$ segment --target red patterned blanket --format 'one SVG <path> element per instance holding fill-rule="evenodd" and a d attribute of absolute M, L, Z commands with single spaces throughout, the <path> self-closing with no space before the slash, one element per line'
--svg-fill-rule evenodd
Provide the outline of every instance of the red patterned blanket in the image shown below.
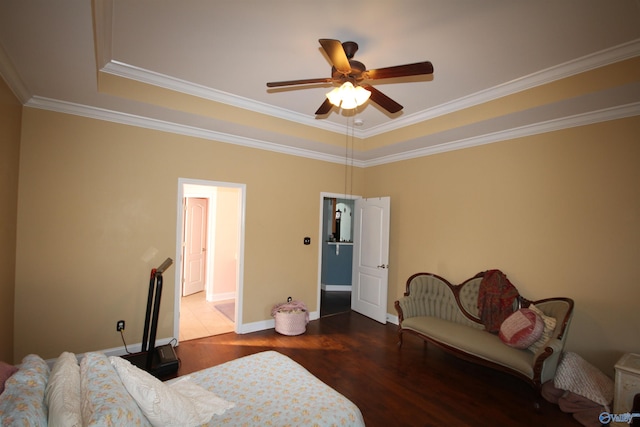
<path fill-rule="evenodd" d="M 493 333 L 498 333 L 502 323 L 507 317 L 513 313 L 514 301 L 519 295 L 517 290 L 500 270 L 489 270 L 478 274 L 483 277 L 479 287 L 478 302 L 479 316 L 487 331 Z"/>

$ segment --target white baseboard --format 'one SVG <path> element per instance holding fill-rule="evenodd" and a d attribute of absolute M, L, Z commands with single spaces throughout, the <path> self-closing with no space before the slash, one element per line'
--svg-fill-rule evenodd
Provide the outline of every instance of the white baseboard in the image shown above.
<path fill-rule="evenodd" d="M 237 333 L 242 334 L 256 332 L 268 329 L 272 329 L 275 328 L 275 321 L 272 319 L 262 321 L 249 323 L 240 325 Z"/>
<path fill-rule="evenodd" d="M 211 294 L 211 299 L 208 299 L 209 296 L 207 295 L 206 301 L 211 302 L 215 302 L 227 300 L 235 300 L 236 296 L 235 292 L 228 292 L 226 293 L 216 293 L 212 295 Z"/>
<path fill-rule="evenodd" d="M 141 343 L 137 343 L 132 345 L 127 345 L 126 350 L 124 346 L 101 350 L 106 356 L 121 356 L 127 354 L 127 350 L 131 353 L 135 353 L 141 351 Z M 154 346 L 158 347 L 167 344 L 173 343 L 177 343 L 179 341 L 174 338 L 164 338 L 162 339 L 157 339 Z"/>
<path fill-rule="evenodd" d="M 125 348 L 124 346 L 100 350 L 95 350 L 95 351 L 103 353 L 108 357 L 113 356 L 121 356 L 127 354 L 127 349 L 129 353 L 133 353 L 140 352 L 142 346 L 140 342 L 135 344 L 129 345 Z M 156 347 L 171 343 L 177 343 L 177 339 L 171 338 L 164 338 L 162 339 L 156 340 Z M 86 353 L 93 352 L 88 350 L 87 352 L 80 353 L 74 354 L 80 363 Z M 47 359 L 46 362 L 49 366 L 51 368 L 54 364 L 57 358 Z"/>
<path fill-rule="evenodd" d="M 271 319 L 241 325 L 240 329 L 237 333 L 244 334 L 275 328 L 275 321 Z M 121 356 L 127 354 L 127 350 L 131 353 L 135 353 L 141 351 L 141 343 L 136 343 L 126 347 L 122 346 L 101 350 L 97 350 L 108 356 Z M 176 343 L 176 346 L 179 345 L 178 340 L 174 338 L 164 338 L 162 339 L 156 340 L 156 347 L 172 343 Z M 388 322 L 398 325 L 398 317 L 389 313 L 388 312 L 386 318 Z M 309 317 L 310 321 L 320 319 L 319 311 L 309 312 Z M 50 368 L 51 368 L 57 359 L 55 358 L 46 360 L 46 361 Z M 80 353 L 75 355 L 80 363 L 84 354 L 85 353 Z"/>
<path fill-rule="evenodd" d="M 249 333 L 256 332 L 269 329 L 275 329 L 275 320 L 271 319 L 269 320 L 259 321 L 241 325 L 238 332 L 240 334 L 244 334 Z M 318 310 L 313 312 L 309 312 L 309 319 L 310 321 L 319 319 L 319 314 Z"/>
<path fill-rule="evenodd" d="M 393 314 L 387 313 L 386 318 L 387 322 L 397 325 L 399 324 L 398 316 Z"/>
<path fill-rule="evenodd" d="M 352 288 L 352 285 L 331 285 L 321 284 L 321 289 L 325 291 L 336 291 L 351 292 Z"/>

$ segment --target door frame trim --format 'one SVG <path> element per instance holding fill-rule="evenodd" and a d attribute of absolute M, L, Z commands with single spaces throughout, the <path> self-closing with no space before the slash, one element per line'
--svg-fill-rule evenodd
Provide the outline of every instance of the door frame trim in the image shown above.
<path fill-rule="evenodd" d="M 320 193 L 319 210 L 319 214 L 320 220 L 319 220 L 318 243 L 318 264 L 317 287 L 317 307 L 318 317 L 320 317 L 321 307 L 322 274 L 322 250 L 325 236 L 323 236 L 324 214 L 324 198 L 338 198 L 346 200 L 354 200 L 362 198 L 362 196 L 342 193 L 322 192 Z"/>
<path fill-rule="evenodd" d="M 243 329 L 242 318 L 242 301 L 244 277 L 244 253 L 245 231 L 246 205 L 246 184 L 185 178 L 178 178 L 177 205 L 176 238 L 176 261 L 174 293 L 174 319 L 173 336 L 179 344 L 180 313 L 180 309 L 182 289 L 182 230 L 184 219 L 183 201 L 185 196 L 185 186 L 190 185 L 209 187 L 218 187 L 235 188 L 240 190 L 239 207 L 240 218 L 239 223 L 239 240 L 237 282 L 235 297 L 236 302 L 235 306 L 236 310 L 235 317 L 235 332 L 238 333 Z"/>

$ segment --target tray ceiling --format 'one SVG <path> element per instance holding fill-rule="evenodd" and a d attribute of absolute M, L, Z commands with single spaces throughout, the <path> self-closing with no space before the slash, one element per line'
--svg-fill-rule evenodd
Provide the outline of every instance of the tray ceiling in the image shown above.
<path fill-rule="evenodd" d="M 557 81 L 625 61 L 637 69 L 640 52 L 640 1 L 563 0 L 551 2 L 412 0 L 397 1 L 248 1 L 84 0 L 4 0 L 0 5 L 0 73 L 25 105 L 55 110 L 338 162 L 344 154 L 345 134 L 352 134 L 356 142 L 355 159 L 361 167 L 528 134 L 640 114 L 640 78 L 618 81 L 615 73 L 604 74 L 601 87 L 558 95 L 536 104 L 523 102 L 517 95 L 547 87 Z M 320 37 L 356 41 L 360 46 L 355 58 L 371 69 L 428 60 L 434 64 L 434 76 L 374 82 L 374 86 L 404 106 L 403 112 L 391 115 L 369 102 L 350 115 L 336 110 L 320 118 L 313 116 L 331 85 L 268 89 L 265 82 L 330 76 L 330 65 L 317 42 Z M 474 116 L 473 107 L 513 98 L 511 110 L 506 102 L 488 117 Z M 446 118 L 461 124 L 444 126 Z M 355 118 L 363 123 L 354 127 Z"/>

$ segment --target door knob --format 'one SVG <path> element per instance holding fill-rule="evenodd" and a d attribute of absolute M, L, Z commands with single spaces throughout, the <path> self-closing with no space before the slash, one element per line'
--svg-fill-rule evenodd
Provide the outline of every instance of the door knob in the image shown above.
<path fill-rule="evenodd" d="M 377 268 L 381 268 L 385 269 L 389 267 L 389 265 L 388 264 L 384 265 L 386 264 L 382 264 L 378 266 L 377 267 Z"/>

